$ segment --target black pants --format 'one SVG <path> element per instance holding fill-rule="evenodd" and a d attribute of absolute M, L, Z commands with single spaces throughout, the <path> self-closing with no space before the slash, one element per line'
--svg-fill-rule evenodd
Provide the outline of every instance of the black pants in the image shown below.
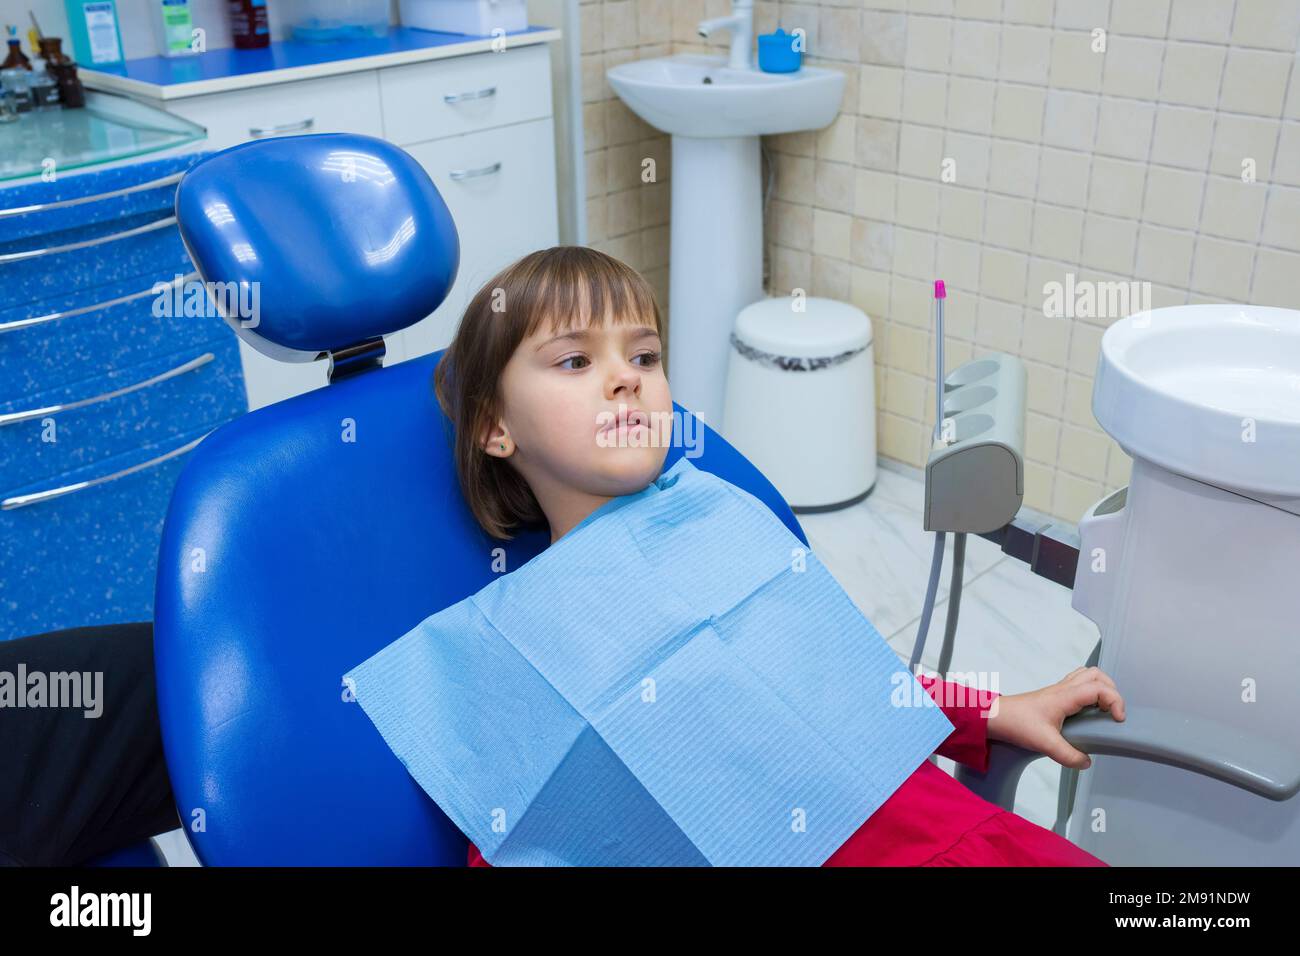
<path fill-rule="evenodd" d="M 0 865 L 79 865 L 97 856 L 180 826 L 163 754 L 156 702 L 152 624 L 140 623 L 67 629 L 0 643 L 0 670 L 18 679 L 20 663 L 26 672 L 103 674 L 97 717 L 87 717 L 85 708 L 0 706 Z"/>

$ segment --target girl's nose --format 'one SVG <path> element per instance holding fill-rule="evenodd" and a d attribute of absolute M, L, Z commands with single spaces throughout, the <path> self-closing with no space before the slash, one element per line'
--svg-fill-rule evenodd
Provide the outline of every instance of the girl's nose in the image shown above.
<path fill-rule="evenodd" d="M 640 372 L 629 364 L 625 363 L 612 375 L 610 381 L 612 392 L 616 393 L 621 388 L 626 388 L 631 391 L 637 391 L 641 382 Z"/>

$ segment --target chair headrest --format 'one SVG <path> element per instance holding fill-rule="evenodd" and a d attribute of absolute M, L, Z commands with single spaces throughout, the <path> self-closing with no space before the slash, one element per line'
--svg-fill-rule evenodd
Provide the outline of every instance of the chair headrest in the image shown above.
<path fill-rule="evenodd" d="M 193 166 L 178 185 L 175 203 L 179 232 L 203 282 L 218 309 L 237 335 L 258 351 L 283 361 L 312 361 L 329 352 L 405 328 L 427 317 L 443 302 L 455 279 L 461 254 L 453 217 L 428 174 L 409 153 L 382 139 L 357 134 L 329 133 L 274 138 L 243 143 L 214 154 Z"/>

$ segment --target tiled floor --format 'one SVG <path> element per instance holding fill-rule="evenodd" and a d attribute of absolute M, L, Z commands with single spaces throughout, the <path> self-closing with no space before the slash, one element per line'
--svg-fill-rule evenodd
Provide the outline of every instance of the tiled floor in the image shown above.
<path fill-rule="evenodd" d="M 1098 639 L 1097 627 L 1070 607 L 1070 591 L 1030 572 L 1027 565 L 1006 556 L 992 543 L 969 535 L 959 623 L 949 675 L 954 679 L 985 674 L 981 685 L 1005 694 L 1026 692 L 1053 683 L 1086 661 Z M 921 613 L 934 540 L 922 527 L 923 484 L 918 471 L 886 462 L 879 468 L 876 487 L 864 501 L 838 512 L 798 516 L 814 551 L 905 663 L 910 657 Z M 1016 812 L 1039 825 L 1051 827 L 1055 819 L 1060 766 L 1046 757 L 1034 762 L 1026 772 L 1017 795 Z M 951 564 L 949 546 L 922 665 L 931 672 L 936 666 L 944 629 Z M 157 838 L 171 865 L 193 865 L 197 863 L 180 829 Z M 951 772 L 953 763 L 941 757 L 938 765 Z"/>

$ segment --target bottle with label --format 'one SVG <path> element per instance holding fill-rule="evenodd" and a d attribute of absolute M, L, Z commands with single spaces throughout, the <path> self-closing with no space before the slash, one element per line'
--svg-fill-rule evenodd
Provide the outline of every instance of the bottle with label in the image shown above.
<path fill-rule="evenodd" d="M 0 88 L 9 99 L 18 113 L 26 113 L 31 111 L 33 107 L 29 82 L 31 72 L 20 67 L 12 67 L 7 69 L 0 70 Z"/>
<path fill-rule="evenodd" d="M 123 60 L 119 23 L 116 9 L 115 0 L 64 0 L 68 19 L 75 60 L 90 69 L 121 65 Z"/>
<path fill-rule="evenodd" d="M 39 41 L 40 53 L 47 63 L 47 69 L 57 84 L 60 105 L 65 108 L 84 107 L 84 90 L 76 73 L 76 65 L 61 49 L 62 40 L 58 37 L 43 36 Z"/>
<path fill-rule="evenodd" d="M 233 46 L 239 49 L 251 49 L 268 47 L 270 40 L 269 22 L 266 0 L 228 0 L 228 8 Z"/>
<path fill-rule="evenodd" d="M 189 0 L 151 0 L 155 4 L 154 29 L 160 55 L 169 57 L 189 55 L 196 52 L 191 46 L 193 38 L 193 24 Z"/>
<path fill-rule="evenodd" d="M 10 25 L 7 29 L 8 53 L 7 57 L 1 65 L 0 69 L 21 68 L 31 70 L 32 66 L 26 55 L 22 52 L 16 26 Z"/>
<path fill-rule="evenodd" d="M 63 40 L 59 37 L 42 36 L 38 42 L 39 56 L 45 60 L 48 67 L 52 68 L 56 64 L 71 62 L 61 46 Z"/>
<path fill-rule="evenodd" d="M 61 104 L 64 108 L 80 108 L 85 106 L 85 95 L 84 88 L 77 74 L 77 68 L 76 63 L 70 60 L 55 69 L 55 76 L 59 90 L 59 97 Z"/>
<path fill-rule="evenodd" d="M 47 65 L 44 59 L 38 57 L 33 62 L 33 67 L 30 85 L 33 107 L 37 111 L 47 111 L 56 110 L 60 107 L 57 81 L 47 72 Z"/>

